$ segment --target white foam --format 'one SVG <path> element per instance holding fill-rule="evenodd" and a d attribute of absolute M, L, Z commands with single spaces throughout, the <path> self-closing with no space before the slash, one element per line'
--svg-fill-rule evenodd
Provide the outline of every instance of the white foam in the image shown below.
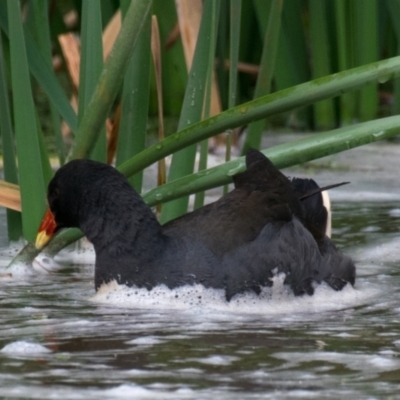
<path fill-rule="evenodd" d="M 61 264 L 66 263 L 77 265 L 91 265 L 95 264 L 95 252 L 93 246 L 86 238 L 83 238 L 72 246 L 59 252 L 55 257 L 55 261 Z"/>
<path fill-rule="evenodd" d="M 207 357 L 201 358 L 190 358 L 184 361 L 193 361 L 198 362 L 202 364 L 220 366 L 225 366 L 230 365 L 234 362 L 240 360 L 240 358 L 239 357 L 223 355 L 212 355 Z"/>
<path fill-rule="evenodd" d="M 392 217 L 400 217 L 400 209 L 398 208 L 394 208 L 396 209 L 392 209 L 388 211 L 388 215 Z"/>
<path fill-rule="evenodd" d="M 26 243 L 26 242 L 22 241 L 14 242 L 10 243 L 9 247 L 4 249 L 0 249 L 0 268 L 1 266 L 0 278 L 1 280 L 6 279 L 10 279 L 14 277 L 27 277 L 31 276 L 35 274 L 32 264 L 28 263 L 20 262 L 14 262 L 12 266 L 8 267 L 12 259 L 16 256 Z"/>
<path fill-rule="evenodd" d="M 131 383 L 126 383 L 109 388 L 99 388 L 87 387 L 77 388 L 70 385 L 59 386 L 51 385 L 28 385 L 21 383 L 17 386 L 7 387 L 1 387 L 1 392 L 2 398 L 26 398 L 43 400 L 44 399 L 52 399 L 56 400 L 61 399 L 90 400 L 105 399 L 103 400 L 148 399 L 152 400 L 157 399 L 171 399 L 175 400 L 179 399 L 210 398 L 211 394 L 204 390 L 193 390 L 185 386 L 175 389 L 176 385 L 169 387 L 151 389 Z"/>
<path fill-rule="evenodd" d="M 344 364 L 348 368 L 356 371 L 360 371 L 366 374 L 376 374 L 385 371 L 392 371 L 400 369 L 400 360 L 391 356 L 371 354 L 363 354 L 357 353 L 347 354 L 331 351 L 312 351 L 307 353 L 293 352 L 280 352 L 272 354 L 273 357 L 287 361 L 286 368 L 294 368 L 306 362 L 311 362 L 320 361 L 335 364 Z"/>
<path fill-rule="evenodd" d="M 79 242 L 68 248 L 63 250 L 54 257 L 50 256 L 44 252 L 39 254 L 32 262 L 18 261 L 12 261 L 15 256 L 17 256 L 26 243 L 25 241 L 13 242 L 8 248 L 0 249 L 0 281 L 22 281 L 30 280 L 36 276 L 60 271 L 71 265 L 94 265 L 95 261 L 95 253 L 92 245 L 85 239 L 81 239 Z"/>
<path fill-rule="evenodd" d="M 194 391 L 190 388 L 185 386 L 175 389 L 175 385 L 171 384 L 165 384 L 157 383 L 150 385 L 151 389 L 149 389 L 131 383 L 125 384 L 109 389 L 104 390 L 101 397 L 108 399 L 175 399 L 197 398 L 199 391 Z M 208 396 L 201 398 L 210 398 Z"/>
<path fill-rule="evenodd" d="M 164 340 L 161 340 L 156 337 L 152 336 L 144 336 L 146 337 L 141 337 L 125 342 L 127 344 L 132 344 L 140 346 L 150 346 L 162 343 L 164 343 Z"/>
<path fill-rule="evenodd" d="M 334 336 L 344 338 L 356 338 L 360 336 L 352 334 L 351 334 L 347 332 L 342 332 L 340 333 L 332 336 Z M 318 334 L 320 334 L 319 332 Z"/>
<path fill-rule="evenodd" d="M 60 270 L 64 267 L 63 265 L 59 263 L 53 258 L 44 253 L 40 253 L 34 260 L 32 264 L 33 267 L 36 272 L 47 273 L 54 271 Z"/>
<path fill-rule="evenodd" d="M 3 347 L 0 351 L 1 353 L 5 353 L 11 355 L 29 355 L 44 354 L 52 352 L 47 348 L 41 344 L 24 341 L 17 341 L 8 344 Z"/>
<path fill-rule="evenodd" d="M 0 277 L 2 279 L 11 279 L 18 278 L 18 280 L 25 279 L 30 279 L 31 277 L 36 275 L 36 273 L 32 265 L 32 264 L 21 262 L 14 262 L 11 266 L 6 268 L 2 270 Z"/>
<path fill-rule="evenodd" d="M 145 388 L 132 384 L 122 384 L 122 385 L 110 389 L 106 389 L 104 392 L 105 395 L 112 396 L 118 398 L 126 398 L 131 399 L 136 397 L 137 396 L 144 396 L 150 398 L 151 398 L 152 393 L 153 392 Z"/>
<path fill-rule="evenodd" d="M 0 271 L 0 280 L 8 279 L 28 280 L 35 276 L 39 274 L 47 274 L 52 271 L 59 270 L 63 267 L 52 259 L 41 253 L 32 263 L 21 261 L 15 261 L 10 265 L 9 265 L 12 259 L 8 258 L 6 263 L 2 267 Z M 4 258 L 1 260 L 4 261 Z"/>
<path fill-rule="evenodd" d="M 229 302 L 226 301 L 224 290 L 206 288 L 200 284 L 170 289 L 163 285 L 158 286 L 151 290 L 140 288 L 119 285 L 114 281 L 106 285 L 102 285 L 96 294 L 90 299 L 94 302 L 122 307 L 151 309 L 184 310 L 189 309 L 194 312 L 203 313 L 210 310 L 230 313 L 276 315 L 291 313 L 308 313 L 344 309 L 367 303 L 373 297 L 379 293 L 379 289 L 366 283 L 362 288 L 359 282 L 355 289 L 347 284 L 342 291 L 336 292 L 325 284 L 317 285 L 313 296 L 295 296 L 287 285 L 283 285 L 283 277 L 279 276 L 274 279 L 274 285 L 270 288 L 263 288 L 261 294 L 249 293 L 237 295 Z"/>

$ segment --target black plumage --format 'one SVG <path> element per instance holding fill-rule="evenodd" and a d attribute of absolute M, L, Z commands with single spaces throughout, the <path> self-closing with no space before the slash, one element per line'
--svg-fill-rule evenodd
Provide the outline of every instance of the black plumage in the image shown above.
<path fill-rule="evenodd" d="M 122 174 L 110 166 L 90 160 L 73 160 L 57 171 L 48 188 L 48 202 L 58 227 L 79 227 L 93 244 L 96 252 L 95 287 L 113 280 L 131 286 L 152 288 L 163 283 L 170 288 L 199 283 L 207 287 L 225 289 L 227 301 L 237 294 L 249 291 L 260 293 L 262 287 L 271 286 L 273 273 L 286 273 L 285 281 L 296 295 L 313 294 L 313 282 L 327 282 L 334 290 L 340 290 L 347 282 L 355 284 L 355 267 L 351 259 L 343 255 L 325 235 L 326 211 L 323 206 L 320 192 L 302 201 L 300 197 L 310 189 L 309 183 L 300 184 L 300 180 L 289 181 L 262 153 L 250 149 L 246 156 L 247 170 L 232 177 L 236 188 L 217 201 L 161 226 L 152 212 Z"/>

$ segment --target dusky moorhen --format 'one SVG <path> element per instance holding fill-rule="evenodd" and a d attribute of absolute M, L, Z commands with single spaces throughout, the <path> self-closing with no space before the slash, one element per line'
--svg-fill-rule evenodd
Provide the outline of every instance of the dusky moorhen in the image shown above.
<path fill-rule="evenodd" d="M 246 171 L 236 174 L 233 178 L 235 188 L 215 202 L 161 226 L 153 213 L 123 175 L 111 166 L 90 160 L 73 160 L 59 169 L 49 184 L 47 197 L 49 208 L 39 230 L 36 244 L 38 248 L 42 248 L 58 229 L 66 227 L 79 227 L 94 246 L 96 255 L 95 274 L 95 288 L 114 280 L 121 284 L 151 289 L 156 286 L 163 284 L 170 288 L 199 283 L 207 287 L 224 289 L 228 302 L 235 294 L 251 291 L 259 294 L 264 286 L 272 286 L 272 279 L 275 273 L 285 273 L 285 284 L 289 284 L 295 295 L 314 294 L 313 283 L 327 282 L 333 289 L 340 290 L 348 283 L 355 285 L 355 266 L 351 259 L 342 254 L 325 234 L 327 216 L 320 192 L 308 197 L 306 193 L 319 188 L 314 181 L 298 179 L 289 180 L 260 151 L 250 149 L 246 156 Z"/>

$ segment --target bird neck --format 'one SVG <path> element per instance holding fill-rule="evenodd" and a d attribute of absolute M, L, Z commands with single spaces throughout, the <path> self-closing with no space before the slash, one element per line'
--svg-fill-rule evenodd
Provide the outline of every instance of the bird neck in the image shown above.
<path fill-rule="evenodd" d="M 162 234 L 160 225 L 150 208 L 145 204 L 140 195 L 132 189 L 127 192 L 102 193 L 90 203 L 84 202 L 84 205 L 80 212 L 80 228 L 93 244 L 97 253 L 105 249 L 115 250 L 119 252 L 131 250 L 134 248 L 140 248 L 142 243 L 157 242 L 159 238 Z M 101 207 L 92 206 L 96 204 L 101 204 Z"/>

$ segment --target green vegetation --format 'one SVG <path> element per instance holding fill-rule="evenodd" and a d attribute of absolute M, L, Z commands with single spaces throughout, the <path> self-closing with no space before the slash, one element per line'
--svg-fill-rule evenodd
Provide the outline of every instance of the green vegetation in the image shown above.
<path fill-rule="evenodd" d="M 229 162 L 230 137 L 233 129 L 249 124 L 244 148 L 260 146 L 263 129 L 275 118 L 292 127 L 330 131 L 313 134 L 308 138 L 268 149 L 266 153 L 278 167 L 294 165 L 377 140 L 389 138 L 400 132 L 400 117 L 377 118 L 380 111 L 385 116 L 398 113 L 400 94 L 400 59 L 399 55 L 400 32 L 397 22 L 400 0 L 301 0 L 243 1 L 239 0 L 201 1 L 203 15 L 189 73 L 186 68 L 185 54 L 189 54 L 184 36 L 174 36 L 178 22 L 182 29 L 196 25 L 194 17 L 176 10 L 175 0 L 103 0 L 99 2 L 71 0 L 63 2 L 33 1 L 19 2 L 9 0 L 0 2 L 0 130 L 6 181 L 19 184 L 23 214 L 8 209 L 8 229 L 10 240 L 22 236 L 30 242 L 34 237 L 45 208 L 45 190 L 52 173 L 49 160 L 53 154 L 47 144 L 51 134 L 60 164 L 72 158 L 89 157 L 104 161 L 115 158 L 117 168 L 128 177 L 138 192 L 142 187 L 142 169 L 173 153 L 168 183 L 145 194 L 148 204 L 164 203 L 160 219 L 165 222 L 187 212 L 189 194 L 229 183 L 232 175 L 244 169 L 243 157 Z M 178 128 L 161 141 L 146 147 L 149 115 L 156 115 L 157 93 L 151 58 L 151 14 L 156 14 L 160 28 L 164 115 L 179 116 Z M 68 56 L 61 51 L 59 34 L 73 33 L 80 38 L 79 85 L 77 89 L 65 79 Z M 227 134 L 227 164 L 206 170 L 207 139 L 222 133 Z M 109 54 L 105 52 L 104 32 L 120 7 L 122 14 L 122 26 Z M 65 245 L 80 237 L 80 232 L 71 230 L 60 235 L 47 247 L 48 254 L 55 254 Z M 44 93 L 49 104 L 48 116 L 37 104 L 38 93 Z M 202 156 L 199 171 L 194 173 L 196 148 L 202 142 Z M 212 111 L 216 86 L 219 90 L 222 109 L 218 112 Z M 29 244 L 19 257 L 30 260 L 37 252 Z M 61 56 L 63 69 L 59 72 L 52 63 Z M 78 95 L 77 113 L 71 105 L 70 98 Z M 50 122 L 51 132 L 42 129 L 44 117 Z M 196 207 L 201 206 L 204 196 L 200 193 L 196 199 Z M 69 25 L 66 15 L 75 15 L 76 22 Z M 380 97 L 386 103 L 378 108 Z"/>

